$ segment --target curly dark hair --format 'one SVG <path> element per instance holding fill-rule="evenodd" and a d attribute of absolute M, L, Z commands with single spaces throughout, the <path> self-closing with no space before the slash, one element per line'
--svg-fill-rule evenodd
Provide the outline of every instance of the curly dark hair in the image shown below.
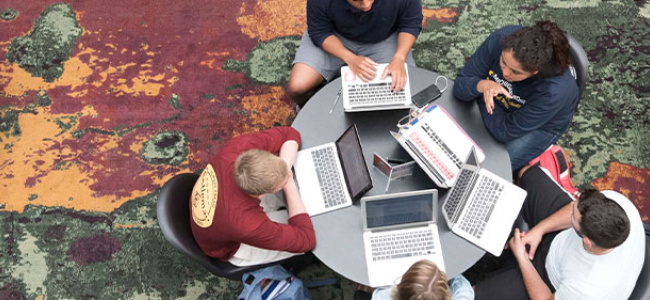
<path fill-rule="evenodd" d="M 580 213 L 581 217 L 579 224 L 584 235 L 594 242 L 597 246 L 608 249 L 617 247 L 623 243 L 628 237 L 630 230 L 630 223 L 626 213 L 620 205 L 594 189 L 589 189 L 582 192 L 577 204 L 577 208 Z"/>
<path fill-rule="evenodd" d="M 515 59 L 521 64 L 523 69 L 528 72 L 533 72 L 538 71 L 538 76 L 543 77 L 550 77 L 559 75 L 566 71 L 571 63 L 570 47 L 565 32 L 560 29 L 556 23 L 546 20 L 544 21 L 539 21 L 533 26 L 525 27 L 516 31 L 504 40 L 503 47 L 504 50 L 512 50 Z"/>

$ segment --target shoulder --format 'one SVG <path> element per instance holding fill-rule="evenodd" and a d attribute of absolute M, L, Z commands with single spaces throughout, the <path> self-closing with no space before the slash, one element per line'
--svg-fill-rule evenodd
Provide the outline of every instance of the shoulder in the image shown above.
<path fill-rule="evenodd" d="M 323 11 L 327 9 L 332 4 L 332 0 L 308 0 L 307 2 L 307 6 L 311 9 L 316 9 L 323 10 Z"/>
<path fill-rule="evenodd" d="M 372 300 L 391 300 L 391 293 L 392 287 L 383 287 L 379 288 L 376 288 L 373 293 L 372 296 Z"/>
<path fill-rule="evenodd" d="M 396 3 L 401 6 L 410 6 L 408 7 L 414 6 L 421 7 L 421 2 L 418 0 L 400 0 L 396 1 Z"/>
<path fill-rule="evenodd" d="M 232 138 L 224 144 L 217 154 L 216 157 L 223 159 L 223 157 L 233 154 L 236 156 L 240 154 L 240 153 L 244 151 L 252 148 L 251 143 L 256 140 L 253 135 L 256 133 L 245 133 Z"/>
<path fill-rule="evenodd" d="M 568 68 L 565 72 L 559 75 L 547 78 L 538 79 L 534 84 L 534 88 L 537 93 L 549 95 L 551 99 L 572 100 L 577 100 L 579 91 L 575 78 L 571 74 L 571 72 Z"/>
<path fill-rule="evenodd" d="M 523 26 L 517 25 L 507 25 L 493 32 L 489 37 L 493 37 L 503 39 L 511 35 L 516 31 L 522 28 L 523 28 Z"/>

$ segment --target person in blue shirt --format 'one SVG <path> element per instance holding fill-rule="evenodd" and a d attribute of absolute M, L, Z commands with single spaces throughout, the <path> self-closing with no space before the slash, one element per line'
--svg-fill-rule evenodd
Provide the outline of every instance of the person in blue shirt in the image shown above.
<path fill-rule="evenodd" d="M 459 275 L 448 281 L 445 273 L 439 269 L 434 262 L 425 259 L 414 263 L 401 277 L 400 282 L 393 286 L 374 289 L 374 291 L 366 291 L 367 294 L 361 293 L 362 289 L 356 292 L 354 298 L 356 300 L 368 299 L 375 300 L 407 300 L 411 299 L 428 300 L 474 300 L 475 295 L 472 287 L 470 283 L 463 275 Z M 372 288 L 361 286 L 370 289 Z"/>
<path fill-rule="evenodd" d="M 492 33 L 482 44 L 459 72 L 454 85 L 454 95 L 457 99 L 468 102 L 477 100 L 487 129 L 498 141 L 505 143 L 509 153 L 513 170 L 519 169 L 538 156 L 559 139 L 568 127 L 576 107 L 579 96 L 579 89 L 570 67 L 571 62 L 570 47 L 565 34 L 556 24 L 550 21 L 541 21 L 530 27 L 514 26 L 506 26 Z"/>
<path fill-rule="evenodd" d="M 376 67 L 377 63 L 390 63 L 381 76 L 392 75 L 391 89 L 396 92 L 402 90 L 406 83 L 406 69 L 404 64 L 415 65 L 411 50 L 422 28 L 423 15 L 420 0 L 307 0 L 307 30 L 303 36 L 295 58 L 287 88 L 287 92 L 291 99 L 302 107 L 322 84 L 336 77 L 343 65 L 348 65 L 353 73 L 366 82 L 376 77 Z"/>

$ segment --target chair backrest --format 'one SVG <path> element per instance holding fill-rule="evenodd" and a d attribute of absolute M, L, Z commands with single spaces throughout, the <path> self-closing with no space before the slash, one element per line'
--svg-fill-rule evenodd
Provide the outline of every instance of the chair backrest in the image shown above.
<path fill-rule="evenodd" d="M 571 55 L 572 59 L 572 63 L 575 69 L 576 73 L 576 79 L 579 89 L 579 98 L 576 107 L 585 88 L 588 77 L 588 67 L 589 63 L 588 61 L 586 52 L 578 41 L 570 35 L 566 34 L 569 42 Z"/>
<path fill-rule="evenodd" d="M 643 223 L 645 231 L 646 238 L 645 259 L 643 267 L 639 276 L 637 280 L 635 288 L 629 299 L 630 300 L 645 300 L 650 299 L 650 223 Z"/>
<path fill-rule="evenodd" d="M 190 173 L 177 174 L 165 184 L 158 195 L 157 212 L 157 219 L 162 232 L 165 237 L 170 244 L 179 251 L 189 256 L 215 275 L 235 280 L 241 280 L 241 275 L 250 270 L 246 268 L 241 269 L 231 264 L 213 259 L 205 255 L 196 242 L 191 231 L 189 201 L 192 190 L 195 183 L 198 179 L 199 175 Z"/>
<path fill-rule="evenodd" d="M 205 255 L 196 242 L 193 236 L 190 223 L 190 210 L 189 203 L 192 190 L 194 185 L 200 176 L 192 173 L 184 173 L 176 175 L 167 182 L 162 188 L 158 196 L 157 211 L 157 217 L 158 223 L 164 236 L 171 245 L 179 251 L 189 256 L 212 273 L 217 276 L 239 281 L 243 274 L 275 264 L 282 264 L 289 268 L 299 268 L 310 264 L 314 257 L 310 255 L 304 255 L 294 256 L 277 262 L 259 265 L 240 267 L 214 259 Z"/>

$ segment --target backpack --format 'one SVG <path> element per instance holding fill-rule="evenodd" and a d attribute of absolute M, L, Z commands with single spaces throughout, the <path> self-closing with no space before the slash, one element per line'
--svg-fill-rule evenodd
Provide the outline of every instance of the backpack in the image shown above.
<path fill-rule="evenodd" d="M 302 281 L 289 272 L 280 265 L 275 265 L 244 274 L 242 277 L 244 288 L 237 300 L 311 300 L 311 296 L 309 290 L 304 286 Z"/>
<path fill-rule="evenodd" d="M 556 182 L 576 199 L 579 198 L 580 194 L 579 190 L 573 186 L 570 176 L 570 170 L 567 156 L 563 149 L 558 145 L 551 145 L 548 149 L 539 156 L 528 163 L 528 165 L 537 165 L 549 171 L 551 175 Z"/>

